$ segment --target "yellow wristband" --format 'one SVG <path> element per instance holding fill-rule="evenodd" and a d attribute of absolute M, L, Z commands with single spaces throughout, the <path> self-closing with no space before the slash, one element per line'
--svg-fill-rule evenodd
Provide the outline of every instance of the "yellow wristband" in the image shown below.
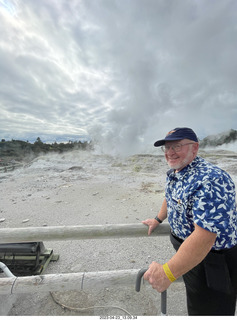
<path fill-rule="evenodd" d="M 172 273 L 167 263 L 166 262 L 163 266 L 164 271 L 166 275 L 171 282 L 174 282 L 176 279 Z"/>

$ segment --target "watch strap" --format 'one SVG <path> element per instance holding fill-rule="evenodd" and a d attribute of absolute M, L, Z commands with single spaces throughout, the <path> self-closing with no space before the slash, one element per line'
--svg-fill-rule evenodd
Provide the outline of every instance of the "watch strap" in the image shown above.
<path fill-rule="evenodd" d="M 160 224 L 164 221 L 161 220 L 156 216 L 154 219 L 157 220 Z"/>

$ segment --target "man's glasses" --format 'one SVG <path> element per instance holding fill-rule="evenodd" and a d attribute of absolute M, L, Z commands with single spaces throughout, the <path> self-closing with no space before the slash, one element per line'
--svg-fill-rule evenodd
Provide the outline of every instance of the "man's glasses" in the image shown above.
<path fill-rule="evenodd" d="M 175 152 L 180 152 L 182 150 L 182 146 L 188 145 L 191 144 L 195 144 L 193 143 L 187 143 L 185 144 L 178 144 L 171 146 L 166 145 L 165 147 L 165 145 L 161 147 L 161 150 L 165 153 L 166 153 L 171 149 Z"/>

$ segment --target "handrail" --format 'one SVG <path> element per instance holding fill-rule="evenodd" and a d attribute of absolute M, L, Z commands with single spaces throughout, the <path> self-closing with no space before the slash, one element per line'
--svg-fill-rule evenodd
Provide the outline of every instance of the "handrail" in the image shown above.
<path fill-rule="evenodd" d="M 0 295 L 24 293 L 34 293 L 54 291 L 69 291 L 74 290 L 78 291 L 89 290 L 101 290 L 107 287 L 113 286 L 118 288 L 132 286 L 135 292 L 135 286 L 137 275 L 140 269 L 128 269 L 124 270 L 115 270 L 107 271 L 87 272 L 74 273 L 56 274 L 50 274 L 31 276 L 0 278 Z M 143 285 L 149 285 L 146 280 Z M 176 281 L 180 282 L 181 278 Z"/>
<path fill-rule="evenodd" d="M 148 227 L 139 222 L 135 224 L 118 224 L 96 225 L 65 226 L 32 227 L 26 228 L 2 228 L 1 231 L 0 243 L 16 243 L 21 242 L 44 241 L 78 240 L 93 239 L 123 238 L 142 237 L 146 237 L 147 233 Z M 169 234 L 170 228 L 168 223 L 164 223 L 161 225 L 159 225 L 157 229 L 152 233 L 151 237 L 165 235 Z"/>
<path fill-rule="evenodd" d="M 12 275 L 12 273 L 9 269 L 4 263 L 0 262 L 0 268 L 4 273 L 7 277 L 15 277 L 13 273 Z"/>
<path fill-rule="evenodd" d="M 32 276 L 15 277 L 15 276 L 0 279 L 0 295 L 5 294 L 53 291 L 78 290 L 77 291 L 96 288 L 99 289 L 109 286 L 124 286 L 135 285 L 137 274 L 139 270 L 132 269 L 130 270 L 118 270 L 62 274 L 52 274 Z M 147 236 L 148 227 L 140 222 L 135 224 L 93 225 L 67 226 L 39 227 L 19 228 L 5 228 L 1 229 L 0 243 L 12 243 L 38 241 L 47 241 L 60 240 L 58 241 L 71 240 L 100 239 L 119 238 L 144 237 Z M 165 235 L 169 234 L 170 228 L 167 223 L 163 223 L 152 233 L 151 237 Z"/>
<path fill-rule="evenodd" d="M 133 269 L 129 270 L 114 270 L 110 271 L 88 272 L 73 273 L 57 274 L 47 274 L 43 275 L 1 278 L 0 281 L 0 295 L 10 294 L 27 293 L 34 293 L 54 291 L 67 291 L 74 290 L 78 291 L 87 290 L 100 290 L 112 286 L 122 287 L 127 286 L 135 286 L 136 277 L 139 270 Z"/>

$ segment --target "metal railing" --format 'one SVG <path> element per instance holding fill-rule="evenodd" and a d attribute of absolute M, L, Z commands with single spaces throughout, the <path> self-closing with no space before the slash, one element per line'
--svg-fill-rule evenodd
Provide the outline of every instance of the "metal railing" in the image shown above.
<path fill-rule="evenodd" d="M 25 276 L 19 277 L 9 274 L 7 278 L 0 278 L 0 295 L 20 293 L 28 293 L 75 290 L 79 291 L 97 288 L 101 289 L 112 286 L 116 286 L 120 287 L 127 286 L 134 286 L 134 291 L 137 275 L 140 269 L 129 269 L 127 270 L 101 271 L 95 272 L 86 272 L 62 274 L 51 274 L 32 276 Z M 99 225 L 64 226 L 44 227 L 14 228 L 9 228 L 1 229 L 1 243 L 12 243 L 38 241 L 54 241 L 58 240 L 62 241 L 69 240 L 102 239 L 120 238 L 143 237 L 147 236 L 147 226 L 139 223 L 135 224 Z M 170 231 L 169 225 L 165 223 L 157 228 L 150 237 L 168 235 Z"/>

